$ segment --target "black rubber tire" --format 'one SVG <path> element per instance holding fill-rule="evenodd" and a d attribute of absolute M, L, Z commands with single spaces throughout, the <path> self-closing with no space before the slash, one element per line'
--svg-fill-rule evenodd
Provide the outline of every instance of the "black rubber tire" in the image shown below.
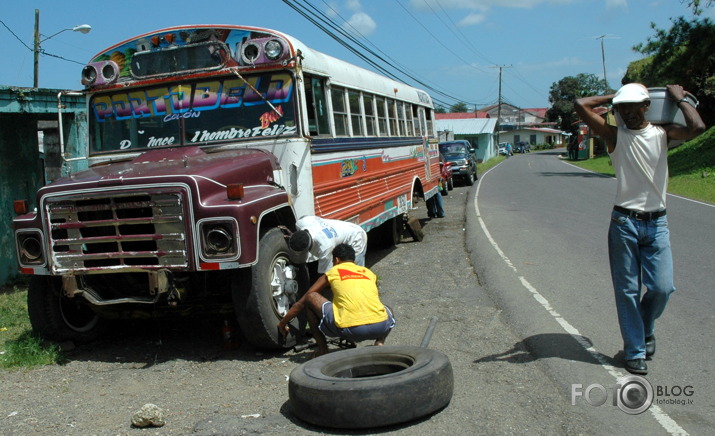
<path fill-rule="evenodd" d="M 468 186 L 472 186 L 474 183 L 476 176 L 476 174 L 471 172 L 470 171 L 465 179 L 465 184 Z"/>
<path fill-rule="evenodd" d="M 371 230 L 368 235 L 368 242 L 370 246 L 381 248 L 391 248 L 399 244 L 404 226 L 404 219 L 402 215 L 389 219 L 379 226 Z"/>
<path fill-rule="evenodd" d="M 63 293 L 60 277 L 42 276 L 33 276 L 30 281 L 27 300 L 29 318 L 34 331 L 44 338 L 60 342 L 65 341 L 72 341 L 76 343 L 86 343 L 96 339 L 106 331 L 106 321 L 94 312 L 89 305 L 82 297 L 67 298 Z"/>
<path fill-rule="evenodd" d="M 448 190 L 450 190 L 450 191 L 454 189 L 454 178 L 452 177 L 450 177 L 448 183 Z"/>
<path fill-rule="evenodd" d="M 291 372 L 289 382 L 289 401 L 295 417 L 312 424 L 325 427 L 351 429 L 381 427 L 410 421 L 438 411 L 447 406 L 451 400 L 453 392 L 453 373 L 451 364 L 444 354 L 427 348 L 404 346 L 384 346 L 380 347 L 365 347 L 329 353 L 309 361 L 297 367 Z"/>
<path fill-rule="evenodd" d="M 236 272 L 231 284 L 234 307 L 242 334 L 247 341 L 257 347 L 267 349 L 285 349 L 294 346 L 296 342 L 296 335 L 300 330 L 298 317 L 290 322 L 293 334 L 289 334 L 285 340 L 277 329 L 277 325 L 281 318 L 272 295 L 271 286 L 271 276 L 276 262 L 284 262 L 298 267 L 299 292 L 296 299 L 306 291 L 309 285 L 307 269 L 304 265 L 296 265 L 291 262 L 287 243 L 280 229 L 274 228 L 265 233 L 259 241 L 260 251 L 257 263 L 248 270 Z"/>

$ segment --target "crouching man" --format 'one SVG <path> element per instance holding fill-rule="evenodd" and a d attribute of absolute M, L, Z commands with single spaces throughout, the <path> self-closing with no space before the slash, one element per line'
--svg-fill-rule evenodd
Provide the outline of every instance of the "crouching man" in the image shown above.
<path fill-rule="evenodd" d="M 343 243 L 336 246 L 332 252 L 332 267 L 313 284 L 307 291 L 290 309 L 278 324 L 278 330 L 285 337 L 289 332 L 288 323 L 305 309 L 311 330 L 319 348 L 314 357 L 328 353 L 326 337 L 342 338 L 354 342 L 366 340 L 375 340 L 374 345 L 384 345 L 385 339 L 395 324 L 393 314 L 380 300 L 376 283 L 377 276 L 366 267 L 355 264 L 355 252 L 352 246 Z M 333 294 L 333 302 L 327 299 L 320 293 L 329 285 Z"/>

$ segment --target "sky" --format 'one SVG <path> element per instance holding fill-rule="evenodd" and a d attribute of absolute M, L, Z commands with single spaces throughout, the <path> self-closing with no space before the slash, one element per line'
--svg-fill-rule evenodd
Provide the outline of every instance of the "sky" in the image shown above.
<path fill-rule="evenodd" d="M 88 3 L 71 0 L 5 1 L 0 10 L 0 58 L 0 86 L 33 87 L 33 37 L 36 9 L 40 11 L 39 28 L 44 40 L 39 61 L 39 87 L 44 88 L 81 90 L 80 73 L 85 63 L 102 50 L 136 35 L 176 25 L 199 24 L 234 24 L 271 28 L 295 37 L 311 48 L 369 69 L 373 69 L 293 9 L 288 3 L 308 4 L 328 15 L 340 26 L 355 35 L 391 64 L 396 65 L 432 89 L 427 91 L 447 108 L 460 100 L 471 109 L 498 103 L 501 83 L 501 100 L 525 109 L 549 107 L 548 94 L 552 85 L 565 77 L 585 73 L 605 77 L 612 88 L 618 88 L 629 63 L 644 57 L 631 49 L 656 34 L 650 23 L 661 29 L 670 29 L 672 17 L 692 18 L 692 12 L 679 0 L 294 0 L 230 0 L 150 2 L 136 1 Z M 88 23 L 93 29 L 87 34 L 62 30 Z M 703 15 L 715 18 L 714 7 Z M 405 78 L 408 84 L 425 87 Z"/>

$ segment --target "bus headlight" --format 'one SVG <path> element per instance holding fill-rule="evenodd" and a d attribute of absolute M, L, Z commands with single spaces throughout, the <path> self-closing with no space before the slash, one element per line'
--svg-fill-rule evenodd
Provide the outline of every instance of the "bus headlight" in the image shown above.
<path fill-rule="evenodd" d="M 265 54 L 267 58 L 274 61 L 281 57 L 283 53 L 283 46 L 280 41 L 273 39 L 266 42 L 264 46 Z"/>
<path fill-rule="evenodd" d="M 202 245 L 202 257 L 209 259 L 234 259 L 238 257 L 238 234 L 236 222 L 233 220 L 207 220 L 200 223 L 200 230 Z"/>
<path fill-rule="evenodd" d="M 248 44 L 244 46 L 242 53 L 243 58 L 247 63 L 251 64 L 255 64 L 260 54 L 260 49 L 256 44 L 252 43 L 248 43 Z"/>
<path fill-rule="evenodd" d="M 268 37 L 264 38 L 258 38 L 250 40 L 244 43 L 240 51 L 241 63 L 244 65 L 250 65 L 254 66 L 282 61 L 289 57 L 289 46 L 286 41 L 276 37 Z"/>
<path fill-rule="evenodd" d="M 108 61 L 94 62 L 89 64 L 82 69 L 82 83 L 86 86 L 100 86 L 113 84 L 119 77 L 120 70 L 118 64 L 112 60 L 106 60 Z"/>
<path fill-rule="evenodd" d="M 211 252 L 224 254 L 230 250 L 233 244 L 233 238 L 229 232 L 224 228 L 220 226 L 217 226 L 210 229 L 206 232 L 206 243 L 208 250 L 213 251 Z"/>
<path fill-rule="evenodd" d="M 42 234 L 38 231 L 30 231 L 28 232 L 18 232 L 16 238 L 17 249 L 18 255 L 18 259 L 21 265 L 43 265 L 45 262 L 45 255 L 44 255 Z"/>

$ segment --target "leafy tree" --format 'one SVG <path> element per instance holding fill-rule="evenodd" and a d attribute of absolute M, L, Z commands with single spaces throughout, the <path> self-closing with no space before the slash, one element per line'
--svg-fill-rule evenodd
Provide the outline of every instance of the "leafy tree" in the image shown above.
<path fill-rule="evenodd" d="M 700 15 L 703 11 L 703 9 L 712 6 L 714 0 L 681 0 L 681 4 L 686 4 L 688 8 L 692 8 L 695 15 Z"/>
<path fill-rule="evenodd" d="M 701 104 L 699 111 L 707 125 L 712 125 L 715 119 L 715 24 L 709 19 L 687 21 L 684 17 L 671 18 L 673 25 L 669 30 L 659 29 L 652 23 L 655 35 L 648 38 L 646 42 L 637 45 L 632 49 L 648 57 L 630 64 L 622 81 L 623 83 L 638 82 L 650 87 L 658 87 L 673 83 L 681 84 L 685 89 L 694 94 Z"/>
<path fill-rule="evenodd" d="M 453 104 L 450 108 L 449 112 L 454 113 L 459 113 L 468 112 L 468 108 L 466 103 L 460 101 L 460 102 Z"/>
<path fill-rule="evenodd" d="M 573 132 L 576 128 L 573 124 L 578 119 L 574 112 L 574 101 L 579 98 L 592 95 L 596 95 L 605 93 L 605 84 L 600 78 L 593 74 L 588 74 L 582 73 L 575 76 L 568 76 L 563 78 L 559 81 L 552 84 L 549 94 L 549 103 L 551 106 L 547 112 L 547 120 L 551 122 L 557 122 L 560 129 L 564 131 L 569 131 Z"/>
<path fill-rule="evenodd" d="M 446 113 L 446 109 L 441 105 L 439 105 L 435 107 L 434 110 L 435 113 Z"/>

